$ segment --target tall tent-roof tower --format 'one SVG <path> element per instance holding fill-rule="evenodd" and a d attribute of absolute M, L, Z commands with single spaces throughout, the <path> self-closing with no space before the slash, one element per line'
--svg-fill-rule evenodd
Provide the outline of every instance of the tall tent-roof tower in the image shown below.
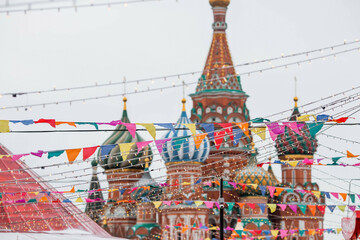
<path fill-rule="evenodd" d="M 73 230 L 79 230 L 87 232 L 99 237 L 110 237 L 110 235 L 94 222 L 83 212 L 70 202 L 62 202 L 66 199 L 63 195 L 55 193 L 56 189 L 51 186 L 25 164 L 22 160 L 13 161 L 11 157 L 12 153 L 2 145 L 0 143 L 0 155 L 3 155 L 0 159 L 0 193 L 6 193 L 8 192 L 13 194 L 4 194 L 0 195 L 0 232 L 14 232 L 34 234 L 41 232 L 49 233 L 48 240 L 56 231 Z"/>
<path fill-rule="evenodd" d="M 213 10 L 214 21 L 212 25 L 213 33 L 211 45 L 202 74 L 199 79 L 197 84 L 195 93 L 190 94 L 193 101 L 193 107 L 191 111 L 191 121 L 195 123 L 235 123 L 247 122 L 250 120 L 249 111 L 246 105 L 248 96 L 243 90 L 241 85 L 240 76 L 238 76 L 234 67 L 227 40 L 226 29 L 227 31 L 226 14 L 231 0 L 208 0 Z M 249 134 L 248 137 L 244 137 L 236 143 L 230 140 L 232 136 L 225 136 L 224 140 L 218 150 L 211 142 L 210 156 L 206 161 L 209 167 L 204 167 L 204 175 L 227 175 L 234 178 L 234 172 L 229 172 L 228 166 L 232 166 L 233 169 L 237 169 L 246 165 L 246 159 L 240 159 L 240 156 L 250 157 L 249 156 L 251 138 Z M 218 156 L 219 152 L 225 153 Z M 216 165 L 216 173 L 214 171 Z"/>

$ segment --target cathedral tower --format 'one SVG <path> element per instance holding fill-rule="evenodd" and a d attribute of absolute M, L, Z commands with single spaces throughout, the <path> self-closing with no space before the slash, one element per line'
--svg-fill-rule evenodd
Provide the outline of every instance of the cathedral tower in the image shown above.
<path fill-rule="evenodd" d="M 196 123 L 221 123 L 246 122 L 250 119 L 248 110 L 246 106 L 246 101 L 248 97 L 242 89 L 240 78 L 236 73 L 228 46 L 226 35 L 227 24 L 225 19 L 228 5 L 230 4 L 230 0 L 209 0 L 212 7 L 214 17 L 213 30 L 213 38 L 203 72 L 198 81 L 196 92 L 190 95 L 193 101 L 193 107 L 191 111 L 191 120 Z M 248 155 L 250 138 L 246 137 L 242 138 L 237 145 L 233 143 L 229 136 L 225 136 L 224 140 L 219 149 L 212 145 L 211 148 L 211 155 L 206 162 L 209 167 L 204 168 L 203 175 L 226 175 L 230 178 L 234 177 L 234 172 L 229 172 L 229 166 L 233 169 L 241 168 L 246 162 L 246 158 L 239 157 L 239 155 Z M 211 172 L 217 168 L 217 172 Z M 220 157 L 217 153 L 222 152 Z"/>

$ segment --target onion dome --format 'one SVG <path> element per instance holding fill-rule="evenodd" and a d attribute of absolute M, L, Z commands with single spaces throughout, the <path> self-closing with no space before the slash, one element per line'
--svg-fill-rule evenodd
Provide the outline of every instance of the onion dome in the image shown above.
<path fill-rule="evenodd" d="M 121 168 L 132 169 L 136 169 L 143 170 L 145 167 L 145 160 L 152 161 L 152 154 L 151 149 L 148 145 L 137 154 L 137 146 L 135 143 L 131 148 L 130 152 L 125 160 L 129 161 L 124 161 L 121 155 L 120 151 L 119 146 L 116 146 L 112 149 L 107 157 L 101 157 L 101 150 L 99 150 L 98 155 L 101 165 L 105 169 L 116 169 Z M 102 145 L 106 145 L 128 143 L 134 142 L 132 143 L 141 142 L 145 140 L 136 132 L 134 139 L 125 126 L 121 124 L 116 127 L 114 132 L 111 135 Z M 123 112 L 121 120 L 124 123 L 131 123 L 128 117 L 126 105 L 127 99 L 125 96 L 123 99 L 124 105 Z"/>
<path fill-rule="evenodd" d="M 313 155 L 316 151 L 318 145 L 316 138 L 311 136 L 308 126 L 305 124 L 303 128 L 300 130 L 300 134 L 298 134 L 286 126 L 284 130 L 285 130 L 284 134 L 278 135 L 275 141 L 278 155 L 299 154 Z M 298 99 L 297 97 L 294 97 L 295 106 L 292 114 L 289 120 L 292 121 L 296 121 L 300 114 L 297 103 Z"/>
<path fill-rule="evenodd" d="M 272 176 L 266 170 L 261 167 L 257 166 L 256 152 L 254 146 L 255 145 L 252 141 L 252 153 L 249 161 L 247 166 L 238 171 L 238 172 L 235 177 L 235 182 L 237 182 L 245 184 L 255 184 L 269 186 L 273 186 L 277 183 L 276 182 Z"/>
<path fill-rule="evenodd" d="M 186 99 L 182 100 L 183 107 L 181 115 L 174 127 L 176 128 L 182 128 L 181 130 L 169 131 L 164 135 L 163 139 L 171 138 L 172 140 L 166 142 L 163 146 L 162 158 L 164 159 L 165 163 L 185 161 L 190 162 L 204 162 L 207 158 L 209 154 L 210 149 L 210 145 L 209 141 L 207 137 L 204 138 L 198 149 L 195 145 L 194 139 L 190 130 L 186 128 L 185 124 L 190 124 L 191 122 L 187 116 L 185 108 Z M 197 130 L 195 134 L 201 134 L 202 132 Z M 186 136 L 191 136 L 187 138 Z"/>
<path fill-rule="evenodd" d="M 230 4 L 230 0 L 209 0 L 210 5 L 213 7 L 226 7 Z"/>

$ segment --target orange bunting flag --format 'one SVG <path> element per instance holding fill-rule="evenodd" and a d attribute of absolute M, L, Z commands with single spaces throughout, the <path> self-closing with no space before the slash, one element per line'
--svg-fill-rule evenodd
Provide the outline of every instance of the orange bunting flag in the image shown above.
<path fill-rule="evenodd" d="M 235 123 L 244 133 L 246 136 L 250 138 L 249 132 L 249 128 L 247 127 L 249 127 L 249 123 L 245 122 L 247 123 Z"/>
<path fill-rule="evenodd" d="M 48 202 L 48 200 L 45 195 L 38 201 L 41 202 Z"/>
<path fill-rule="evenodd" d="M 77 127 L 75 123 L 73 122 L 57 122 L 56 120 L 55 125 L 57 126 L 63 124 L 69 124 L 67 125 L 72 126 Z"/>
<path fill-rule="evenodd" d="M 75 187 L 73 186 L 71 190 L 66 193 L 75 193 Z"/>
<path fill-rule="evenodd" d="M 276 188 L 276 192 L 274 194 L 275 196 L 279 196 L 281 193 L 282 192 L 285 190 L 282 188 Z"/>
<path fill-rule="evenodd" d="M 204 134 L 199 134 L 195 136 L 194 135 L 194 140 L 196 148 L 196 149 L 200 149 L 198 148 L 200 147 L 203 140 L 207 135 L 207 133 L 202 133 Z"/>
<path fill-rule="evenodd" d="M 316 205 L 308 205 L 308 207 L 310 210 L 313 216 L 315 216 L 316 210 Z"/>
<path fill-rule="evenodd" d="M 347 150 L 347 158 L 355 158 L 359 157 L 359 155 L 355 155 L 350 152 Z"/>
<path fill-rule="evenodd" d="M 314 235 L 315 233 L 315 229 L 308 229 L 309 235 Z"/>
<path fill-rule="evenodd" d="M 72 164 L 76 159 L 82 149 L 80 148 L 76 149 L 71 149 L 65 150 L 68 158 L 69 163 Z"/>
<path fill-rule="evenodd" d="M 245 204 L 245 203 L 236 202 L 236 203 L 240 208 L 241 210 Z"/>
<path fill-rule="evenodd" d="M 188 229 L 188 224 L 187 226 L 182 228 L 182 233 L 186 232 Z"/>
<path fill-rule="evenodd" d="M 346 201 L 347 198 L 347 194 L 345 193 L 339 193 L 339 194 L 343 199 L 343 201 Z"/>

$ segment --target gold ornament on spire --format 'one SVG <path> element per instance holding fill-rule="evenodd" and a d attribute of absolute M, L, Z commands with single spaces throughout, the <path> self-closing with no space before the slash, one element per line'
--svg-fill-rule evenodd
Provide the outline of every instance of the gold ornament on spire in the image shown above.
<path fill-rule="evenodd" d="M 295 104 L 296 109 L 298 106 L 298 97 L 296 95 L 293 100 L 294 100 Z"/>
<path fill-rule="evenodd" d="M 209 0 L 210 5 L 213 7 L 226 7 L 230 4 L 230 0 Z"/>
<path fill-rule="evenodd" d="M 186 110 L 185 106 L 186 100 L 184 97 L 182 100 L 183 108 L 182 106 L 182 111 L 185 112 Z"/>
<path fill-rule="evenodd" d="M 124 105 L 123 110 L 127 110 L 126 101 L 127 103 L 127 99 L 124 95 L 123 99 Z"/>

